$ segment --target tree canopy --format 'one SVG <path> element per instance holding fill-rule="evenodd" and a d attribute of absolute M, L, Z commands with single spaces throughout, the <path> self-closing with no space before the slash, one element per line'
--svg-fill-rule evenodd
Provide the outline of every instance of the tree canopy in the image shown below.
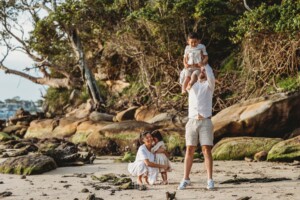
<path fill-rule="evenodd" d="M 228 1 L 216 0 L 204 0 L 200 1 L 188 0 L 148 0 L 144 1 L 132 0 L 67 0 L 63 1 L 33 0 L 25 1 L 1 1 L 0 7 L 1 31 L 1 44 L 7 46 L 10 51 L 17 47 L 29 55 L 36 63 L 35 67 L 43 73 L 44 77 L 32 77 L 21 71 L 12 70 L 3 64 L 4 54 L 0 68 L 7 72 L 22 76 L 40 84 L 45 84 L 51 86 L 51 94 L 64 91 L 69 95 L 73 89 L 80 90 L 82 94 L 93 95 L 94 90 L 106 100 L 106 108 L 114 104 L 116 99 L 121 97 L 134 104 L 154 104 L 163 109 L 174 107 L 182 110 L 186 105 L 186 98 L 179 96 L 180 87 L 177 82 L 180 70 L 183 68 L 182 57 L 186 42 L 187 34 L 192 31 L 198 32 L 201 37 L 201 42 L 208 47 L 209 62 L 215 71 L 218 80 L 214 100 L 215 112 L 243 99 L 285 90 L 298 89 L 300 85 L 299 76 L 299 58 L 300 0 L 252 1 L 232 0 Z M 110 79 L 115 80 L 122 79 L 132 84 L 121 94 L 111 94 L 103 85 L 103 81 Z M 34 28 L 27 38 L 22 36 L 22 28 L 18 23 L 18 15 L 26 13 L 30 16 Z M 103 77 L 98 80 L 98 84 L 92 81 L 88 84 L 89 76 Z M 13 38 L 18 41 L 18 45 L 11 45 L 9 41 Z M 74 39 L 80 39 L 82 52 Z M 87 69 L 91 71 L 90 75 L 86 73 Z M 62 103 L 68 104 L 68 100 Z"/>

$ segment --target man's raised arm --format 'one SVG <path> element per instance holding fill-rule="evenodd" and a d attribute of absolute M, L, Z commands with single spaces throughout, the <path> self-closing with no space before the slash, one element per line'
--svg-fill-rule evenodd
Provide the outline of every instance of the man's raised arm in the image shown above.
<path fill-rule="evenodd" d="M 207 64 L 205 66 L 205 70 L 207 78 L 207 79 L 209 86 L 212 90 L 213 91 L 214 91 L 215 85 L 215 78 L 211 67 Z"/>

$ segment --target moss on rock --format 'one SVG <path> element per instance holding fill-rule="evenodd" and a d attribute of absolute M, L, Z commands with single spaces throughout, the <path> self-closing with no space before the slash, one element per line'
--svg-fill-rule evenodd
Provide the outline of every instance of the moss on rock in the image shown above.
<path fill-rule="evenodd" d="M 218 160 L 242 160 L 246 157 L 250 157 L 252 158 L 257 152 L 264 151 L 268 152 L 274 145 L 283 140 L 279 138 L 269 138 L 255 137 L 257 138 L 251 137 L 234 137 L 232 138 L 225 138 L 215 145 L 212 151 L 213 155 L 213 159 Z"/>
<path fill-rule="evenodd" d="M 12 137 L 6 133 L 4 132 L 0 132 L 0 141 L 7 141 L 11 139 L 13 139 L 13 137 Z"/>
<path fill-rule="evenodd" d="M 32 155 L 21 156 L 13 158 L 10 158 L 6 160 L 0 164 L 0 173 L 11 174 L 27 175 L 36 174 L 40 174 L 54 169 L 57 167 L 55 161 L 50 157 L 42 155 L 36 154 L 30 154 Z"/>
<path fill-rule="evenodd" d="M 287 162 L 291 162 L 295 160 L 300 160 L 300 136 L 298 136 L 278 143 L 272 147 L 268 154 L 267 161 L 276 161 Z"/>

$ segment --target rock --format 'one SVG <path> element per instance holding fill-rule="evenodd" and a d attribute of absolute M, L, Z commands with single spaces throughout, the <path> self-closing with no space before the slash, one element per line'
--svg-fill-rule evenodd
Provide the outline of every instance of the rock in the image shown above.
<path fill-rule="evenodd" d="M 295 160 L 300 160 L 300 136 L 299 136 L 292 138 L 278 143 L 272 147 L 272 148 L 269 152 L 267 157 L 267 161 L 277 161 L 288 162 L 292 162 Z"/>
<path fill-rule="evenodd" d="M 105 126 L 111 124 L 110 122 L 97 122 L 89 121 L 85 121 L 81 123 L 77 126 L 76 132 L 70 139 L 70 141 L 76 144 L 82 143 L 86 143 L 87 141 L 88 136 L 92 133 L 99 133 L 100 130 Z"/>
<path fill-rule="evenodd" d="M 134 118 L 135 113 L 138 107 L 134 106 L 135 107 L 131 107 L 121 112 L 117 113 L 116 117 L 116 121 L 120 122 L 123 121 L 129 120 L 133 120 Z"/>
<path fill-rule="evenodd" d="M 127 121 L 123 121 L 125 122 L 113 123 L 105 126 L 98 131 L 100 132 L 94 132 L 90 134 L 87 138 L 87 144 L 92 147 L 98 149 L 100 154 L 104 154 L 109 153 L 119 154 L 123 152 L 128 148 L 133 152 L 135 152 L 137 148 L 136 142 L 139 137 L 140 133 L 145 130 L 154 130 L 158 128 L 158 126 L 146 123 L 147 122 Z"/>
<path fill-rule="evenodd" d="M 140 107 L 136 110 L 135 115 L 135 119 L 138 121 L 146 121 L 151 119 L 157 115 L 160 114 L 160 113 L 157 108 L 154 107 L 156 106 L 143 106 L 141 107 Z"/>
<path fill-rule="evenodd" d="M 283 140 L 279 138 L 265 138 L 243 137 L 234 137 L 232 138 L 225 138 L 219 142 L 214 146 L 212 150 L 213 158 L 216 160 L 242 160 L 246 157 L 250 157 L 251 158 L 259 151 L 267 151 L 267 152 L 277 143 Z"/>
<path fill-rule="evenodd" d="M 296 137 L 300 135 L 300 128 L 295 129 L 290 135 L 289 135 L 287 139 L 290 139 Z"/>
<path fill-rule="evenodd" d="M 265 161 L 267 158 L 268 152 L 266 151 L 261 151 L 257 153 L 254 155 L 254 160 L 259 161 Z"/>
<path fill-rule="evenodd" d="M 178 115 L 174 113 L 175 114 L 169 113 L 161 113 L 146 121 L 147 122 L 153 124 L 154 124 L 167 128 L 174 128 L 184 130 L 186 124 L 188 120 L 188 117 L 186 116 L 183 117 Z"/>
<path fill-rule="evenodd" d="M 107 80 L 106 83 L 111 91 L 111 92 L 116 93 L 120 93 L 126 88 L 130 86 L 130 83 L 120 80 Z"/>
<path fill-rule="evenodd" d="M 0 132 L 0 141 L 7 141 L 13 139 L 13 137 L 12 137 L 6 133 L 4 132 Z"/>
<path fill-rule="evenodd" d="M 240 103 L 236 104 L 225 109 L 220 112 L 212 118 L 214 126 L 214 131 L 215 141 L 219 141 L 222 137 L 250 136 L 263 137 L 283 137 L 285 133 L 292 131 L 299 126 L 298 119 L 300 119 L 300 92 L 289 95 L 283 93 L 261 98 L 253 99 Z"/>
<path fill-rule="evenodd" d="M 98 111 L 94 111 L 89 115 L 89 119 L 94 122 L 105 121 L 113 122 L 113 118 L 114 116 L 109 114 L 97 112 Z"/>
<path fill-rule="evenodd" d="M 24 137 L 25 138 L 37 138 L 41 139 L 44 138 L 48 138 L 52 137 L 52 133 L 54 129 L 58 124 L 58 121 L 53 119 L 45 119 L 41 120 L 35 120 L 31 122 L 29 127 Z"/>
<path fill-rule="evenodd" d="M 17 174 L 21 175 L 22 173 L 23 175 L 40 174 L 57 168 L 55 161 L 50 157 L 43 155 L 36 154 L 32 154 L 30 155 L 22 156 L 11 158 L 9 158 L 0 164 L 0 173 L 11 174 Z"/>
<path fill-rule="evenodd" d="M 0 197 L 7 197 L 12 195 L 12 192 L 6 191 L 0 193 Z"/>
<path fill-rule="evenodd" d="M 88 193 L 90 191 L 86 188 L 84 188 L 80 191 L 83 193 Z"/>
<path fill-rule="evenodd" d="M 10 125 L 12 126 L 8 126 L 3 129 L 3 132 L 10 134 L 12 134 L 16 132 L 17 131 L 19 131 L 23 129 L 23 128 L 27 129 L 27 126 L 17 125 Z"/>
<path fill-rule="evenodd" d="M 52 136 L 58 138 L 62 138 L 69 137 L 75 134 L 76 131 L 79 124 L 87 120 L 85 118 L 81 119 L 72 118 L 68 117 L 70 118 L 62 118 L 59 120 L 59 124 L 55 128 L 53 131 Z"/>

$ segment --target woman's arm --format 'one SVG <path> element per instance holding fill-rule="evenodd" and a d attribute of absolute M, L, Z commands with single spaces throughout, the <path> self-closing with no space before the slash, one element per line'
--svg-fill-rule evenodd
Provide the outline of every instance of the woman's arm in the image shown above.
<path fill-rule="evenodd" d="M 168 165 L 163 165 L 157 164 L 153 162 L 150 162 L 149 159 L 145 159 L 144 162 L 147 166 L 157 168 L 162 168 L 167 170 L 168 169 Z"/>
<path fill-rule="evenodd" d="M 162 153 L 166 155 L 168 157 L 171 155 L 163 148 L 159 148 L 155 153 Z"/>

